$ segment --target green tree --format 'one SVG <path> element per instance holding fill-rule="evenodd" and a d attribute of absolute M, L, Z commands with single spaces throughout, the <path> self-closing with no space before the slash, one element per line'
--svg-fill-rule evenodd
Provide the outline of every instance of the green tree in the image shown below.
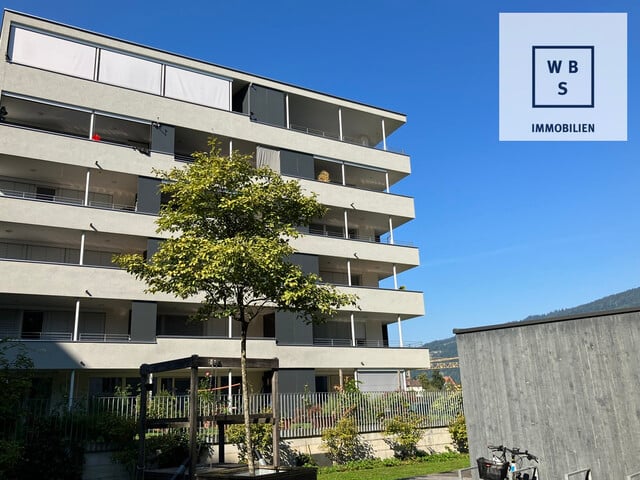
<path fill-rule="evenodd" d="M 6 339 L 0 339 L 0 387 L 2 394 L 0 398 L 0 478 L 10 478 L 17 474 L 24 451 L 24 431 L 20 431 L 26 411 L 23 407 L 23 401 L 29 392 L 32 382 L 32 373 L 34 365 L 28 354 L 24 344 Z"/>
<path fill-rule="evenodd" d="M 417 378 L 420 382 L 422 387 L 425 391 L 440 391 L 444 389 L 445 384 L 445 380 L 444 378 L 438 369 L 434 369 L 429 377 L 426 373 L 422 373 L 417 376 Z"/>
<path fill-rule="evenodd" d="M 342 464 L 358 460 L 373 458 L 372 447 L 361 439 L 354 419 L 350 416 L 344 416 L 336 422 L 334 427 L 324 429 L 321 437 L 323 446 L 327 451 L 326 455 L 333 463 Z"/>
<path fill-rule="evenodd" d="M 157 223 L 159 232 L 169 235 L 149 261 L 137 254 L 117 256 L 116 261 L 127 271 L 147 283 L 149 292 L 171 293 L 182 298 L 203 296 L 195 318 L 202 320 L 231 317 L 241 325 L 241 367 L 243 394 L 243 408 L 248 451 L 252 452 L 250 428 L 246 358 L 246 341 L 249 324 L 267 307 L 296 313 L 305 322 L 320 322 L 331 316 L 341 307 L 355 304 L 355 297 L 340 293 L 332 286 L 320 283 L 317 275 L 305 273 L 290 260 L 294 251 L 289 241 L 299 236 L 298 227 L 307 226 L 311 220 L 322 216 L 326 209 L 312 196 L 305 195 L 297 181 L 286 181 L 269 168 L 255 168 L 251 162 L 251 157 L 234 152 L 224 157 L 214 140 L 209 153 L 193 153 L 194 162 L 185 168 L 175 168 L 169 171 L 155 172 L 165 180 L 160 190 L 170 199 L 161 210 Z M 250 474 L 254 473 L 253 462 L 249 461 Z"/>
<path fill-rule="evenodd" d="M 411 413 L 394 416 L 384 422 L 384 434 L 386 438 L 384 440 L 394 452 L 394 456 L 401 459 L 416 458 L 419 454 L 418 445 L 423 435 L 423 430 L 421 429 L 422 417 Z"/>
<path fill-rule="evenodd" d="M 16 410 L 29 391 L 32 381 L 33 362 L 26 350 L 24 344 L 5 339 L 0 339 L 0 386 L 2 393 L 0 397 L 0 418 L 7 419 L 15 418 Z"/>
<path fill-rule="evenodd" d="M 469 449 L 467 432 L 465 416 L 461 412 L 456 418 L 449 426 L 448 429 L 451 435 L 454 444 L 459 453 L 468 453 Z"/>

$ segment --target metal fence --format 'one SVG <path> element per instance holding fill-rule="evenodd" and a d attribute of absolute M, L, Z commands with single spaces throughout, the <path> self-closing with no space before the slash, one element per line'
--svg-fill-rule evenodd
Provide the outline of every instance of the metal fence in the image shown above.
<path fill-rule="evenodd" d="M 320 436 L 323 430 L 333 427 L 341 418 L 348 416 L 353 419 L 360 433 L 384 431 L 385 420 L 401 415 L 411 415 L 419 419 L 421 428 L 446 427 L 462 412 L 462 392 L 439 392 L 335 393 L 300 393 L 279 395 L 281 438 L 294 438 Z M 0 419 L 0 432 L 4 438 L 17 438 L 39 429 L 43 421 L 48 425 L 56 425 L 63 437 L 72 437 L 84 443 L 85 448 L 94 451 L 111 449 L 108 441 L 102 439 L 101 429 L 110 428 L 109 418 L 124 418 L 134 421 L 138 419 L 140 399 L 134 396 L 100 397 L 76 402 L 69 411 L 67 404 L 53 405 L 46 401 L 30 402 L 16 410 L 16 419 Z M 199 395 L 199 436 L 211 443 L 216 443 L 218 434 L 214 416 L 225 414 L 243 414 L 242 395 L 211 394 L 206 392 Z M 186 422 L 189 410 L 189 396 L 164 394 L 150 396 L 148 403 L 148 414 L 150 419 L 168 419 Z M 251 414 L 266 413 L 272 411 L 272 396 L 268 394 L 255 394 L 250 396 L 249 409 Z M 151 431 L 157 434 L 185 430 L 185 424 L 158 428 Z"/>
<path fill-rule="evenodd" d="M 419 418 L 421 427 L 428 428 L 448 426 L 462 411 L 462 393 L 458 391 L 431 392 L 339 393 L 285 393 L 279 395 L 281 437 L 288 438 L 318 436 L 327 428 L 333 427 L 339 419 L 350 415 L 360 432 L 372 432 L 384 430 L 385 420 L 401 415 L 413 415 Z M 243 414 L 242 395 L 200 395 L 198 411 L 206 419 L 201 422 L 201 428 L 208 429 L 206 417 L 222 414 Z M 164 395 L 151 396 L 148 402 L 148 410 L 150 418 L 186 418 L 189 410 L 189 397 L 185 395 Z M 91 403 L 91 411 L 111 412 L 119 415 L 137 418 L 138 412 L 138 397 L 95 397 Z M 255 394 L 250 396 L 250 414 L 270 412 L 272 408 L 272 396 L 268 394 Z"/>

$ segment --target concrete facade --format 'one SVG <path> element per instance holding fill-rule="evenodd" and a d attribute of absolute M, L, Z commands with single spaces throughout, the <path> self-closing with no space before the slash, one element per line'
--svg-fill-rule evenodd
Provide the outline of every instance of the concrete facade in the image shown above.
<path fill-rule="evenodd" d="M 456 330 L 471 458 L 488 455 L 487 445 L 504 445 L 528 450 L 540 457 L 540 478 L 563 478 L 564 474 L 585 468 L 591 468 L 593 479 L 621 479 L 640 470 L 640 349 L 640 312 L 637 308 L 617 311 L 536 321 L 519 322 L 473 329 Z"/>

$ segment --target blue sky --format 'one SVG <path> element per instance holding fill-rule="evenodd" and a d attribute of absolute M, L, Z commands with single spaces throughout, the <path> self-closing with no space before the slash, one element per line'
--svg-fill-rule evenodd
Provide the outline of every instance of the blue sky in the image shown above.
<path fill-rule="evenodd" d="M 399 283 L 424 292 L 427 316 L 403 323 L 405 341 L 427 341 L 451 336 L 453 329 L 518 320 L 527 316 L 573 306 L 640 285 L 640 218 L 639 211 L 640 157 L 637 128 L 640 108 L 637 90 L 640 36 L 640 6 L 637 1 L 462 0 L 366 1 L 328 0 L 321 2 L 287 1 L 121 1 L 7 0 L 1 6 L 143 44 L 407 114 L 409 122 L 389 139 L 389 146 L 411 154 L 413 174 L 394 187 L 393 192 L 415 197 L 417 219 L 395 232 L 399 241 L 410 241 L 421 249 L 421 266 L 402 275 Z M 517 12 L 628 12 L 628 142 L 498 142 L 498 13 Z"/>

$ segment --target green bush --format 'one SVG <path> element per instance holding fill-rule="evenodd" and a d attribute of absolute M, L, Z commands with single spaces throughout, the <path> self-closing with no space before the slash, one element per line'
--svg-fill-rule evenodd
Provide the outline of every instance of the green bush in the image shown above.
<path fill-rule="evenodd" d="M 399 415 L 385 421 L 385 427 L 384 434 L 387 438 L 383 439 L 394 452 L 394 457 L 401 459 L 416 458 L 420 453 L 417 446 L 423 435 L 423 431 L 420 427 L 421 421 L 421 417 L 414 414 L 407 414 L 403 415 Z"/>
<path fill-rule="evenodd" d="M 72 428 L 68 429 L 63 428 L 66 421 L 73 425 L 73 419 L 68 419 L 64 417 L 52 416 L 37 419 L 33 424 L 25 439 L 21 461 L 17 479 L 32 479 L 41 478 L 42 474 L 46 471 L 46 478 L 54 480 L 81 480 L 84 458 L 84 448 L 78 439 L 71 436 Z"/>
<path fill-rule="evenodd" d="M 456 418 L 448 427 L 450 433 L 454 444 L 459 453 L 468 453 L 469 450 L 466 423 L 465 418 L 463 414 L 459 414 Z"/>
<path fill-rule="evenodd" d="M 355 423 L 353 419 L 349 417 L 344 417 L 336 423 L 335 427 L 324 430 L 322 434 L 322 443 L 327 452 L 327 456 L 333 463 L 342 464 L 353 461 L 373 458 L 371 446 L 361 440 Z"/>
<path fill-rule="evenodd" d="M 22 443 L 18 441 L 0 440 L 0 478 L 5 479 L 16 478 L 22 457 L 23 451 Z"/>
<path fill-rule="evenodd" d="M 272 463 L 273 455 L 273 433 L 271 424 L 251 424 L 251 438 L 255 451 L 259 453 L 264 458 L 267 463 Z M 226 431 L 226 439 L 237 446 L 239 461 L 247 463 L 246 437 L 244 424 L 235 424 L 228 427 Z"/>

